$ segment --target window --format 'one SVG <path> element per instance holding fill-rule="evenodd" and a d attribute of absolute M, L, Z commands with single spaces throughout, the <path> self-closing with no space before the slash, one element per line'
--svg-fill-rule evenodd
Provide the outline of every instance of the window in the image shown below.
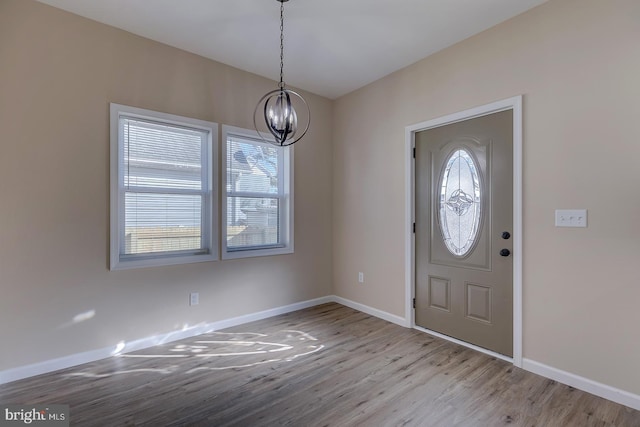
<path fill-rule="evenodd" d="M 212 191 L 216 188 L 213 169 L 216 164 L 217 125 L 213 123 L 115 104 L 111 104 L 111 270 L 118 269 L 208 261 L 217 259 L 217 241 L 213 224 L 217 224 L 216 198 Z"/>
<path fill-rule="evenodd" d="M 453 255 L 461 257 L 467 256 L 473 248 L 479 236 L 482 210 L 481 203 L 483 192 L 476 162 L 469 151 L 463 148 L 452 153 L 447 160 L 441 175 L 441 181 L 439 205 L 439 222 L 445 245 Z"/>
<path fill-rule="evenodd" d="M 256 132 L 223 125 L 224 155 L 224 166 L 226 170 L 224 181 L 226 196 L 223 201 L 223 259 L 293 253 L 293 147 L 278 147 L 261 141 Z"/>

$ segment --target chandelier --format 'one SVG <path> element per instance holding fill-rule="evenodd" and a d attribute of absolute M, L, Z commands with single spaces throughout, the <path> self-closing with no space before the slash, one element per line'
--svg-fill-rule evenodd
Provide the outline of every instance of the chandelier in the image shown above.
<path fill-rule="evenodd" d="M 291 89 L 287 89 L 283 79 L 284 59 L 284 3 L 290 0 L 275 0 L 281 3 L 280 10 L 280 80 L 277 89 L 270 91 L 261 98 L 254 111 L 254 127 L 263 140 L 277 146 L 289 146 L 300 140 L 308 132 L 310 121 L 310 111 L 308 105 L 302 96 Z M 299 126 L 297 108 L 305 112 L 306 116 L 303 120 L 306 124 Z M 268 133 L 260 132 L 265 126 Z M 259 111 L 263 112 L 261 117 Z"/>

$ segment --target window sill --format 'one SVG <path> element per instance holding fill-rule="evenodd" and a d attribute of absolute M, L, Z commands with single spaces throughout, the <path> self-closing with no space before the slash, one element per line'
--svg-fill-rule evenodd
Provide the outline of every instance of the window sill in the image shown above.
<path fill-rule="evenodd" d="M 149 267 L 176 265 L 215 261 L 217 260 L 217 256 L 210 254 L 203 254 L 201 255 L 194 255 L 171 257 L 146 259 L 128 260 L 112 260 L 110 270 L 113 271 L 133 269 Z"/>

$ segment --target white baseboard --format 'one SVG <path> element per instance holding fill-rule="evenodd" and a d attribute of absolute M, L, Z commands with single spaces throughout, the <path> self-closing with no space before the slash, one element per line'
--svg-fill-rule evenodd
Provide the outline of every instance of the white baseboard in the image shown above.
<path fill-rule="evenodd" d="M 0 385 L 26 378 L 95 361 L 113 356 L 118 354 L 131 352 L 170 342 L 192 337 L 205 333 L 251 322 L 334 301 L 333 296 L 327 296 L 271 309 L 219 321 L 201 324 L 180 330 L 127 342 L 108 347 L 62 357 L 6 370 L 0 372 Z"/>
<path fill-rule="evenodd" d="M 262 311 L 219 321 L 212 324 L 216 328 L 209 330 L 219 330 L 255 321 L 260 320 L 303 309 L 334 301 L 332 295 L 318 298 L 275 308 Z"/>
<path fill-rule="evenodd" d="M 404 327 L 411 327 L 408 319 L 337 296 L 331 295 L 232 318 L 209 323 L 205 323 L 181 330 L 145 338 L 104 348 L 71 355 L 38 363 L 0 371 L 0 385 L 22 379 L 103 359 L 114 355 L 138 350 L 199 335 L 204 333 L 227 328 L 331 302 L 335 302 L 359 311 Z M 534 360 L 523 358 L 523 369 L 542 376 L 551 379 L 640 411 L 640 396 L 632 393 L 609 386 L 538 362 Z"/>
<path fill-rule="evenodd" d="M 523 362 L 523 369 L 542 376 L 559 382 L 609 400 L 629 407 L 640 411 L 640 395 L 638 395 L 603 384 L 538 362 L 524 357 Z"/>
<path fill-rule="evenodd" d="M 375 308 L 370 307 L 360 303 L 355 302 L 351 300 L 334 295 L 331 297 L 333 302 L 335 302 L 378 318 L 397 324 L 404 327 L 410 327 L 408 320 L 402 317 L 395 315 L 389 313 Z"/>

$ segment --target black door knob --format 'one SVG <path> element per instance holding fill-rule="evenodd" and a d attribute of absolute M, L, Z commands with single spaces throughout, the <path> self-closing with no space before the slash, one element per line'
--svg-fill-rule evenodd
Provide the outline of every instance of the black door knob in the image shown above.
<path fill-rule="evenodd" d="M 506 240 L 507 238 L 508 240 L 511 236 L 509 232 L 506 231 L 502 232 L 502 233 L 501 237 Z"/>
<path fill-rule="evenodd" d="M 501 249 L 500 251 L 500 255 L 504 257 L 506 257 L 510 255 L 510 253 L 509 249 Z"/>

